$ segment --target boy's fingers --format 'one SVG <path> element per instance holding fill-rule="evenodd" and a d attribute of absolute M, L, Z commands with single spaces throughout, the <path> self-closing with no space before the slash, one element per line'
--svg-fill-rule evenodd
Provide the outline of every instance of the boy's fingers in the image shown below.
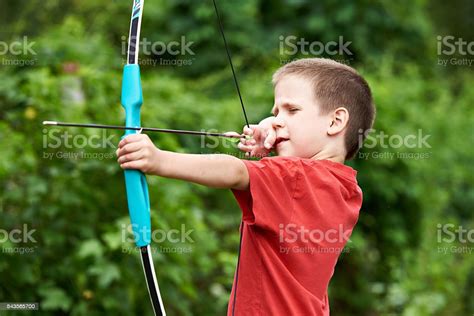
<path fill-rule="evenodd" d="M 143 158 L 144 156 L 143 152 L 141 151 L 136 151 L 134 152 L 122 155 L 117 159 L 118 162 L 122 164 L 123 163 L 133 161 L 137 161 Z"/>
<path fill-rule="evenodd" d="M 252 147 L 251 146 L 247 146 L 242 144 L 238 144 L 238 146 L 239 150 L 243 151 L 248 152 L 252 150 Z"/>
<path fill-rule="evenodd" d="M 136 154 L 136 156 L 132 156 L 136 159 L 140 159 L 144 157 L 145 153 L 146 147 L 144 147 L 142 142 L 133 142 L 135 143 L 130 143 L 123 147 L 118 149 L 117 152 L 117 157 L 121 157 L 125 155 Z"/>
<path fill-rule="evenodd" d="M 273 146 L 276 140 L 276 131 L 272 128 L 268 130 L 268 134 L 266 138 L 265 137 L 264 147 L 267 149 L 271 149 Z"/>
<path fill-rule="evenodd" d="M 135 152 L 141 149 L 142 147 L 141 143 L 137 142 L 132 142 L 134 143 L 128 143 L 121 147 L 120 146 L 117 152 L 119 156 L 134 152 Z"/>
<path fill-rule="evenodd" d="M 242 140 L 242 144 L 247 145 L 245 146 L 250 146 L 255 145 L 255 140 L 253 139 L 244 139 L 246 140 Z"/>
<path fill-rule="evenodd" d="M 145 134 L 130 134 L 125 137 L 120 141 L 118 146 L 121 147 L 125 146 L 125 145 L 143 140 L 144 138 L 148 138 L 149 137 Z"/>
<path fill-rule="evenodd" d="M 250 152 L 253 148 L 253 146 L 247 146 L 240 143 L 238 145 L 239 150 L 247 152 Z"/>
<path fill-rule="evenodd" d="M 119 164 L 122 169 L 134 169 L 139 170 L 143 167 L 144 163 L 144 162 L 140 160 L 135 160 L 137 161 L 130 161 Z"/>
<path fill-rule="evenodd" d="M 254 131 L 257 126 L 258 125 L 250 125 L 250 129 L 248 126 L 244 126 L 243 133 L 246 135 L 251 135 L 249 136 L 253 135 Z"/>

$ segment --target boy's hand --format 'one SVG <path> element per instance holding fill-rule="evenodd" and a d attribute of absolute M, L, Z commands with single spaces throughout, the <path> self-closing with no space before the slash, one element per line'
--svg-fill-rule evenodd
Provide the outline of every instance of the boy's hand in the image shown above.
<path fill-rule="evenodd" d="M 251 137 L 247 138 L 242 138 L 239 143 L 238 147 L 241 151 L 246 152 L 246 157 L 263 157 L 268 156 L 272 149 L 276 139 L 276 132 L 272 125 L 274 117 L 268 117 L 260 122 L 258 125 L 250 125 L 250 128 L 245 126 L 243 130 L 244 135 Z"/>
<path fill-rule="evenodd" d="M 160 151 L 152 142 L 146 134 L 133 134 L 122 139 L 118 145 L 118 148 L 116 152 L 121 169 L 136 169 L 141 171 L 144 173 L 156 173 L 156 170 L 159 165 L 159 157 Z"/>

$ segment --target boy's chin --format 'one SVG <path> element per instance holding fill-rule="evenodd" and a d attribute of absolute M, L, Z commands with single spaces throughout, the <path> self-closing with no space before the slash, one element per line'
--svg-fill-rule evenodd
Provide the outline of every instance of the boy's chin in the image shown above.
<path fill-rule="evenodd" d="M 282 157 L 286 157 L 295 156 L 293 152 L 292 154 L 292 151 L 287 149 L 280 149 L 275 151 L 277 155 L 278 156 Z"/>

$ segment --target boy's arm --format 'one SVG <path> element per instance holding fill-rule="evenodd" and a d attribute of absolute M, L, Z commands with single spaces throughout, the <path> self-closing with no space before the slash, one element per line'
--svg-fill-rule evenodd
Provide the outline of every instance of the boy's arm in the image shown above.
<path fill-rule="evenodd" d="M 215 188 L 225 188 L 242 190 L 246 190 L 249 186 L 249 177 L 247 169 L 244 163 L 239 159 L 233 156 L 221 154 L 204 155 L 198 154 L 185 154 L 166 151 L 160 151 L 156 153 L 159 155 L 158 162 L 154 174 L 159 176 L 183 180 Z"/>
<path fill-rule="evenodd" d="M 126 169 L 136 169 L 148 174 L 152 174 L 160 176 L 188 181 L 211 187 L 244 190 L 249 187 L 249 175 L 245 164 L 238 158 L 228 155 L 212 155 L 186 154 L 164 151 L 156 148 L 147 135 L 139 134 L 135 134 L 122 139 L 116 152 L 121 168 Z"/>

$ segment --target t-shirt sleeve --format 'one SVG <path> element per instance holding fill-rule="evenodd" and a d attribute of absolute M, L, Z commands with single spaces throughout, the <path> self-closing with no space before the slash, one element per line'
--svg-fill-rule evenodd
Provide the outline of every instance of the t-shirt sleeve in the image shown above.
<path fill-rule="evenodd" d="M 261 226 L 266 229 L 277 230 L 280 224 L 284 224 L 290 220 L 293 210 L 293 200 L 296 189 L 298 177 L 298 169 L 294 161 L 280 157 L 275 157 L 271 158 L 264 158 L 259 161 L 253 161 L 243 160 L 247 168 L 249 175 L 249 190 L 231 190 L 238 202 L 243 214 L 243 220 L 248 224 Z"/>

